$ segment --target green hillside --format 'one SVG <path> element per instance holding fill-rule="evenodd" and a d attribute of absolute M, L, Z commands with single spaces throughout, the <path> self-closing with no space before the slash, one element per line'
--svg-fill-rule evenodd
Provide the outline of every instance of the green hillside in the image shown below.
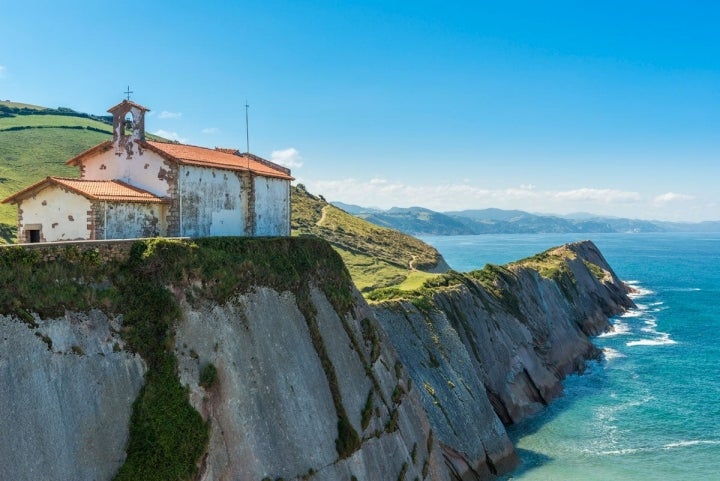
<path fill-rule="evenodd" d="M 4 101 L 0 101 L 0 200 L 48 176 L 78 176 L 78 168 L 65 166 L 65 162 L 76 155 L 100 143 L 110 139 L 112 134 L 111 118 L 104 116 L 97 116 L 76 112 L 71 109 L 62 107 L 53 109 L 27 104 Z M 6 240 L 13 237 L 16 223 L 17 210 L 15 206 L 0 204 L 0 237 Z M 155 140 L 166 140 L 155 136 L 148 135 Z"/>
<path fill-rule="evenodd" d="M 112 130 L 111 125 L 98 119 L 66 109 L 48 109 L 38 106 L 2 101 L 0 105 L 0 198 L 4 198 L 21 189 L 48 176 L 78 176 L 77 168 L 65 166 L 65 161 L 89 148 L 110 138 Z M 15 206 L 1 204 L 0 209 L 0 223 L 15 226 L 17 211 Z"/>
<path fill-rule="evenodd" d="M 428 279 L 436 275 L 430 272 L 447 271 L 447 266 L 438 252 L 432 247 L 413 237 L 395 230 L 378 226 L 358 218 L 328 203 L 322 198 L 308 193 L 301 185 L 292 189 L 292 229 L 294 235 L 314 235 L 327 240 L 340 254 L 351 273 L 355 283 L 360 290 L 366 292 L 382 287 L 394 286 L 404 289 L 414 289 L 419 287 Z"/>
<path fill-rule="evenodd" d="M 300 188 L 293 187 L 292 195 L 293 235 L 313 235 L 329 241 L 346 263 L 357 286 L 365 292 L 381 287 L 398 286 L 402 289 L 412 289 L 421 286 L 424 281 L 435 275 L 429 272 L 447 270 L 445 262 L 435 249 L 419 240 L 395 230 L 379 227 L 349 214 Z M 65 162 L 74 156 L 110 138 L 112 133 L 108 117 L 79 113 L 67 108 L 49 109 L 34 105 L 0 101 L 0 198 L 4 198 L 48 176 L 78 176 L 77 168 L 65 166 Z M 12 241 L 15 236 L 17 210 L 15 206 L 0 204 L 0 240 Z M 166 140 L 153 136 L 147 136 L 160 140 Z"/>

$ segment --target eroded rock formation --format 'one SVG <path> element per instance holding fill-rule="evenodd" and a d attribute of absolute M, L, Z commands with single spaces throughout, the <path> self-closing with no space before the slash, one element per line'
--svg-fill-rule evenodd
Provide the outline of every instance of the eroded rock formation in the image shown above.
<path fill-rule="evenodd" d="M 431 303 L 400 301 L 385 302 L 376 306 L 377 316 L 414 381 L 419 385 L 425 409 L 443 447 L 447 464 L 457 479 L 486 479 L 487 474 L 507 472 L 518 460 L 502 425 L 517 422 L 541 409 L 562 392 L 561 380 L 569 373 L 582 371 L 585 361 L 599 356 L 601 352 L 589 341 L 588 334 L 597 334 L 611 328 L 607 318 L 633 306 L 626 287 L 621 283 L 593 243 L 583 242 L 568 245 L 506 267 L 491 266 L 474 273 L 453 276 L 446 286 L 429 292 Z"/>
<path fill-rule="evenodd" d="M 149 365 L 124 342 L 123 314 L 109 315 L 113 289 L 121 290 L 135 276 L 150 276 L 172 292 L 180 314 L 168 337 L 158 337 L 176 360 L 180 383 L 186 386 L 190 403 L 208 423 L 209 440 L 196 464 L 196 480 L 261 480 L 266 479 L 392 481 L 399 479 L 448 480 L 484 480 L 513 469 L 518 459 L 503 427 L 539 410 L 562 391 L 560 380 L 600 353 L 586 337 L 609 328 L 607 317 L 632 306 L 625 289 L 592 243 L 573 244 L 514 265 L 463 275 L 449 273 L 437 287 L 425 289 L 423 302 L 396 300 L 370 306 L 345 280 L 347 276 L 332 250 L 322 240 L 286 239 L 162 244 L 124 250 L 110 258 L 74 254 L 68 265 L 87 258 L 98 268 L 57 280 L 57 284 L 85 289 L 88 300 L 104 299 L 105 309 L 67 310 L 64 316 L 22 315 L 34 305 L 30 295 L 19 289 L 16 300 L 4 305 L 8 315 L 0 317 L 0 479 L 111 480 L 124 461 L 132 406 Z M 27 268 L 59 275 L 57 266 L 64 254 L 57 248 L 48 255 L 23 259 Z M 222 269 L 235 269 L 238 285 L 230 290 Z M 274 273 L 266 271 L 265 262 L 274 262 L 282 255 Z M 274 254 L 253 262 L 254 252 Z M 237 267 L 217 259 L 239 258 Z M 275 275 L 286 271 L 291 282 Z M 215 249 L 205 259 L 203 249 Z M 204 377 L 210 365 L 214 375 Z"/>

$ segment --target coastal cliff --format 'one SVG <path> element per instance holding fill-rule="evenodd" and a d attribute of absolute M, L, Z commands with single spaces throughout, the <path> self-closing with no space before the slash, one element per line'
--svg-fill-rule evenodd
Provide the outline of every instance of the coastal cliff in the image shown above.
<path fill-rule="evenodd" d="M 434 285 L 409 295 L 395 291 L 386 294 L 392 298 L 375 304 L 377 316 L 414 381 L 419 385 L 426 412 L 442 446 L 447 464 L 455 479 L 486 479 L 491 475 L 507 472 L 519 461 L 503 427 L 537 412 L 562 392 L 561 380 L 569 373 L 582 371 L 586 360 L 599 357 L 600 353 L 587 337 L 611 329 L 607 318 L 632 307 L 627 288 L 617 277 L 594 244 L 584 242 L 566 245 L 503 267 L 488 265 L 483 270 L 462 274 L 452 273 L 434 281 Z"/>
<path fill-rule="evenodd" d="M 486 479 L 514 468 L 518 459 L 503 427 L 539 410 L 561 392 L 561 379 L 599 354 L 586 337 L 609 328 L 607 317 L 632 306 L 625 289 L 592 243 L 571 244 L 512 265 L 464 274 L 451 273 L 435 278 L 413 294 L 389 292 L 386 299 L 368 305 L 355 289 L 340 258 L 326 242 L 314 238 L 264 239 L 217 238 L 192 241 L 155 240 L 0 250 L 0 384 L 0 478 L 18 480 L 196 479 L 201 480 L 422 480 Z"/>

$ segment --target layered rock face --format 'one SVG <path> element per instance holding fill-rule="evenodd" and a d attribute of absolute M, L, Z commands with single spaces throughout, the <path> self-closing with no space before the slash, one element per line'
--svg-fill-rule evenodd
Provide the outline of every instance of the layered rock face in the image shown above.
<path fill-rule="evenodd" d="M 625 289 L 592 243 L 573 244 L 516 264 L 473 273 L 444 275 L 421 299 L 388 301 L 370 307 L 350 284 L 339 260 L 327 244 L 315 239 L 217 240 L 192 243 L 161 241 L 115 252 L 110 260 L 80 252 L 66 260 L 60 247 L 43 257 L 24 257 L 23 263 L 57 278 L 56 286 L 84 292 L 85 304 L 101 298 L 105 309 L 67 310 L 63 317 L 22 316 L 33 307 L 33 297 L 18 290 L 19 301 L 2 305 L 17 312 L 0 318 L 0 480 L 112 480 L 125 461 L 133 403 L 153 368 L 123 341 L 131 316 L 107 313 L 117 290 L 122 296 L 133 275 L 154 277 L 143 286 L 168 290 L 180 314 L 156 347 L 177 360 L 177 374 L 190 402 L 206 422 L 210 438 L 199 459 L 189 459 L 198 480 L 341 480 L 354 481 L 435 480 L 484 480 L 513 469 L 518 459 L 503 427 L 539 410 L 561 392 L 561 379 L 599 354 L 586 337 L 609 328 L 607 317 L 632 306 Z M 61 266 L 88 261 L 93 267 L 82 280 L 75 269 L 63 279 Z M 37 307 L 52 311 L 47 302 Z"/>
<path fill-rule="evenodd" d="M 29 325 L 7 316 L 0 316 L 0 479 L 18 481 L 55 480 L 111 480 L 124 461 L 132 405 L 143 383 L 145 364 L 139 356 L 122 350 L 123 342 L 117 334 L 119 325 L 116 319 L 110 319 L 99 311 L 85 313 L 69 313 L 61 318 L 42 320 L 38 318 Z"/>
<path fill-rule="evenodd" d="M 487 267 L 484 271 L 454 276 L 447 286 L 433 290 L 430 303 L 384 302 L 375 307 L 377 316 L 401 359 L 420 389 L 425 409 L 442 445 L 448 467 L 455 479 L 487 479 L 488 475 L 506 472 L 517 463 L 517 456 L 506 435 L 503 424 L 512 424 L 538 411 L 562 392 L 561 380 L 569 373 L 582 370 L 586 359 L 598 357 L 600 353 L 590 342 L 587 334 L 596 334 L 611 328 L 607 318 L 633 306 L 626 287 L 621 283 L 593 243 L 583 242 L 562 247 L 506 267 Z"/>
<path fill-rule="evenodd" d="M 199 480 L 311 479 L 316 480 L 393 480 L 402 475 L 410 479 L 448 479 L 438 448 L 415 387 L 378 330 L 361 298 L 355 297 L 356 311 L 342 319 L 319 289 L 313 288 L 311 297 L 316 323 L 307 323 L 292 293 L 259 287 L 251 293 L 239 296 L 223 305 L 208 304 L 197 308 L 187 307 L 176 334 L 176 350 L 179 358 L 181 383 L 190 386 L 191 402 L 210 422 L 211 437 Z M 340 410 L 359 437 L 357 444 L 345 453 L 339 454 L 336 440 L 348 434 L 339 432 L 338 419 Z M 218 385 L 207 388 L 199 386 L 200 369 L 211 362 L 218 371 Z"/>

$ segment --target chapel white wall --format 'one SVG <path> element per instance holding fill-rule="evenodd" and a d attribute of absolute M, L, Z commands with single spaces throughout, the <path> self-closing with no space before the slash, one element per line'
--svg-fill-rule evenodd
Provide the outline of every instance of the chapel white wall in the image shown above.
<path fill-rule="evenodd" d="M 57 186 L 50 186 L 36 194 L 21 201 L 18 206 L 22 211 L 22 219 L 19 225 L 18 239 L 25 240 L 26 236 L 25 231 L 27 226 L 31 224 L 42 224 L 42 237 L 48 242 L 89 239 L 91 234 L 88 228 L 88 213 L 91 208 L 91 202 L 85 197 L 68 191 Z"/>
<path fill-rule="evenodd" d="M 81 178 L 85 180 L 119 180 L 150 192 L 159 197 L 166 197 L 169 193 L 169 184 L 168 179 L 169 167 L 163 157 L 147 149 L 142 150 L 142 155 L 136 152 L 128 158 L 127 154 L 122 150 L 119 156 L 115 149 L 110 150 L 94 155 L 82 161 L 83 169 Z"/>
<path fill-rule="evenodd" d="M 284 179 L 271 178 L 265 177 L 255 177 L 254 182 L 255 203 L 254 216 L 255 230 L 254 235 L 259 236 L 286 236 L 290 235 L 290 204 L 289 181 Z"/>
<path fill-rule="evenodd" d="M 242 236 L 246 234 L 248 203 L 247 192 L 243 185 L 240 175 L 232 171 L 218 169 L 184 165 L 179 167 L 178 184 L 179 208 L 181 220 L 181 226 L 180 235 L 192 237 L 221 236 Z"/>
<path fill-rule="evenodd" d="M 101 203 L 100 208 L 105 228 L 103 238 L 108 239 L 122 239 L 152 237 L 166 235 L 165 212 L 165 206 L 161 204 L 131 203 Z"/>

